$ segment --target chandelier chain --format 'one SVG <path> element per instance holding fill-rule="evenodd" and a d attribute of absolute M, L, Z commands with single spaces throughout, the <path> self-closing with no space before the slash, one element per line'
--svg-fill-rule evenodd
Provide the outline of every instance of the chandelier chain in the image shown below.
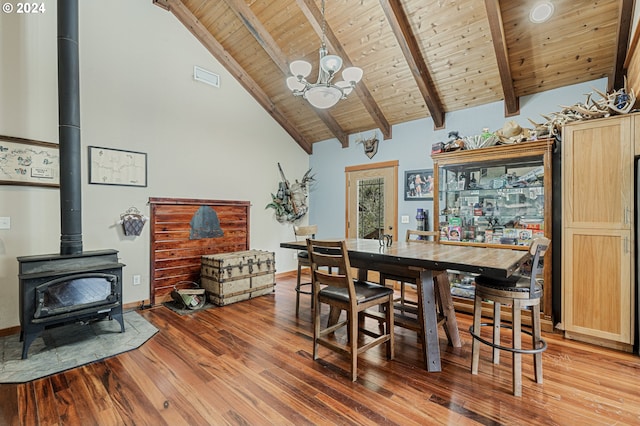
<path fill-rule="evenodd" d="M 326 27 L 325 12 L 325 0 L 322 0 L 321 5 L 322 24 L 321 26 L 322 38 L 321 42 L 323 47 L 325 47 L 326 46 L 325 41 L 325 31 Z"/>

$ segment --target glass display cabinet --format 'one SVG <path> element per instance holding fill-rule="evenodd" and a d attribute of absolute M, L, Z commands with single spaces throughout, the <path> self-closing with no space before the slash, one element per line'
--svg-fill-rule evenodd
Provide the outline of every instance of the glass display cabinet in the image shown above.
<path fill-rule="evenodd" d="M 539 236 L 552 237 L 552 193 L 551 172 L 553 140 L 540 140 L 471 150 L 465 150 L 433 154 L 435 184 L 434 203 L 434 216 L 440 232 L 439 243 L 526 250 L 533 239 Z M 456 309 L 471 312 L 473 307 L 474 282 L 472 276 L 466 276 L 450 270 L 450 276 Z M 543 328 L 552 331 L 551 253 L 546 253 L 545 258 L 543 303 L 541 307 Z"/>

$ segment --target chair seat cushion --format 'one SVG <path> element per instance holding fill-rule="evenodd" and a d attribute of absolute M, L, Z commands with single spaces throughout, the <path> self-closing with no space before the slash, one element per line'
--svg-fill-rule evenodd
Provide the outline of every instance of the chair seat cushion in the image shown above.
<path fill-rule="evenodd" d="M 530 277 L 514 275 L 504 279 L 485 276 L 482 275 L 475 277 L 476 285 L 507 291 L 520 292 L 529 292 L 530 288 Z M 542 292 L 542 285 L 540 281 L 536 280 L 535 292 L 534 296 Z"/>
<path fill-rule="evenodd" d="M 357 303 L 364 303 L 377 298 L 393 294 L 393 289 L 374 283 L 366 281 L 354 280 L 354 284 L 356 295 Z M 348 289 L 335 287 L 326 287 L 320 290 L 320 296 L 321 296 L 344 302 L 348 302 L 349 299 L 348 294 Z"/>
<path fill-rule="evenodd" d="M 523 280 L 528 282 L 528 279 L 529 278 L 517 275 L 512 275 L 507 278 L 497 278 L 480 275 L 475 277 L 476 284 L 488 286 L 503 287 L 516 287 L 519 281 Z"/>
<path fill-rule="evenodd" d="M 302 258 L 307 259 L 309 258 L 309 254 L 308 251 L 304 250 L 298 251 L 298 255 L 297 253 L 298 258 Z"/>

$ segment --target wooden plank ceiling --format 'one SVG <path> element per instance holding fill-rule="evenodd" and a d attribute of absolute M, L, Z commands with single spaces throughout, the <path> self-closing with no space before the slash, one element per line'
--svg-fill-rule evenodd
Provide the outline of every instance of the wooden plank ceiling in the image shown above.
<path fill-rule="evenodd" d="M 281 125 L 306 152 L 311 153 L 314 142 L 337 138 L 343 146 L 348 146 L 348 135 L 378 129 L 385 140 L 391 137 L 392 125 L 431 116 L 435 129 L 446 126 L 446 113 L 493 102 L 504 101 L 506 117 L 519 114 L 519 97 L 603 77 L 609 78 L 609 89 L 623 87 L 623 65 L 629 42 L 634 0 L 552 0 L 556 12 L 547 23 L 533 24 L 527 19 L 533 0 L 325 0 L 326 44 L 330 54 L 341 55 L 345 67 L 352 64 L 365 70 L 363 79 L 349 97 L 328 110 L 317 110 L 300 97 L 294 97 L 285 84 L 289 63 L 303 58 L 315 66 L 308 80 L 314 82 L 317 76 L 318 52 L 321 42 L 321 0 L 151 0 L 156 4 L 173 13 Z"/>

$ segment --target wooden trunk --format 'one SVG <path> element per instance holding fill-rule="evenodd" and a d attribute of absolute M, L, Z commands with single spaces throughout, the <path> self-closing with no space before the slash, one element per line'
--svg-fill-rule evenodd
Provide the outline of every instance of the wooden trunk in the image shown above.
<path fill-rule="evenodd" d="M 204 255 L 201 259 L 201 275 L 202 287 L 206 289 L 210 301 L 218 306 L 222 306 L 263 295 L 272 292 L 275 284 L 275 256 L 273 252 L 258 250 L 249 250 L 227 253 Z"/>

